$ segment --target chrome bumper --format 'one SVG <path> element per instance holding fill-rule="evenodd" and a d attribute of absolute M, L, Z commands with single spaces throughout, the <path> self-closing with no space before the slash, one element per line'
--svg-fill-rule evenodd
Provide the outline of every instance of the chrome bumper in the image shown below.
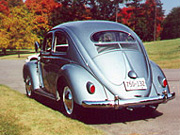
<path fill-rule="evenodd" d="M 164 103 L 169 102 L 167 101 L 171 100 L 175 98 L 175 93 L 165 93 L 161 95 L 156 97 L 147 97 L 131 99 L 123 100 L 117 99 L 113 100 L 109 101 L 111 100 L 99 101 L 84 101 L 82 102 L 82 106 L 85 108 L 113 108 L 117 109 L 119 108 L 128 107 L 148 105 Z"/>

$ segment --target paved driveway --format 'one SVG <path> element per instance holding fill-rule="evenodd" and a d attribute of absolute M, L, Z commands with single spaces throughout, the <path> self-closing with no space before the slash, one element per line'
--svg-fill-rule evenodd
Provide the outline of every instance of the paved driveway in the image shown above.
<path fill-rule="evenodd" d="M 162 135 L 160 134 L 167 135 L 180 135 L 180 69 L 164 69 L 165 74 L 168 79 L 170 85 L 171 91 L 177 92 L 176 93 L 176 98 L 166 104 L 160 105 L 155 113 L 151 114 L 147 114 L 146 112 L 142 111 L 133 112 L 125 111 L 119 111 L 113 112 L 109 111 L 105 112 L 93 113 L 96 115 L 91 115 L 85 119 L 82 119 L 82 123 L 83 122 L 87 124 L 92 125 L 106 132 L 108 134 L 115 135 Z M 0 84 L 4 84 L 20 92 L 21 93 L 25 94 L 25 90 L 23 81 L 22 72 L 23 64 L 26 63 L 22 60 L 0 60 Z"/>
<path fill-rule="evenodd" d="M 0 84 L 4 84 L 24 94 L 25 94 L 25 85 L 24 87 L 22 72 L 23 66 L 25 62 L 24 60 L 0 60 Z"/>

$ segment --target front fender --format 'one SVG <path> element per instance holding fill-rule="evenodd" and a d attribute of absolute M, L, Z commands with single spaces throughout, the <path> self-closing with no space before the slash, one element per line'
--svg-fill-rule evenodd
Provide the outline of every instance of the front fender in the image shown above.
<path fill-rule="evenodd" d="M 24 63 L 23 72 L 24 83 L 27 76 L 28 74 L 30 76 L 32 80 L 32 84 L 33 90 L 38 89 L 40 85 L 39 80 L 37 69 L 37 61 L 30 61 L 25 64 Z"/>
<path fill-rule="evenodd" d="M 74 97 L 76 103 L 80 105 L 83 103 L 81 102 L 85 100 L 94 101 L 103 101 L 111 97 L 113 97 L 113 95 L 104 89 L 104 88 L 97 80 L 94 76 L 94 75 L 89 72 L 84 68 L 76 64 L 66 64 L 68 65 L 64 65 L 61 69 L 61 76 L 63 76 L 66 80 L 73 93 Z M 95 86 L 95 92 L 94 94 L 90 94 L 87 89 L 87 83 L 90 82 L 94 84 Z"/>
<path fill-rule="evenodd" d="M 162 94 L 164 90 L 165 91 L 166 90 L 169 94 L 170 92 L 169 86 L 168 84 L 165 88 L 163 87 L 162 87 L 161 83 L 162 79 L 166 78 L 163 72 L 159 66 L 155 63 L 152 61 L 150 61 L 151 70 L 152 72 L 151 71 L 153 80 L 153 85 L 152 89 L 154 89 L 155 89 L 154 91 L 152 90 L 151 93 L 152 95 L 156 94 L 153 92 L 155 92 L 158 94 L 156 95 L 161 94 Z"/>

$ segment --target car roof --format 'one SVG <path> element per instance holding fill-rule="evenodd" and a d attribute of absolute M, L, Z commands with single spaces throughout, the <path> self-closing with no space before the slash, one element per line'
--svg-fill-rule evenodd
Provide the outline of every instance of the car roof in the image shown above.
<path fill-rule="evenodd" d="M 52 29 L 64 28 L 62 27 L 70 29 L 73 31 L 80 32 L 93 33 L 98 31 L 111 30 L 119 30 L 124 31 L 130 33 L 131 31 L 128 27 L 120 23 L 109 21 L 89 20 L 91 21 L 81 21 L 67 22 L 56 26 Z"/>
<path fill-rule="evenodd" d="M 91 57 L 95 57 L 98 54 L 94 45 L 94 43 L 91 39 L 91 37 L 94 33 L 102 31 L 121 31 L 129 33 L 134 37 L 135 37 L 137 40 L 136 35 L 131 29 L 124 25 L 120 23 L 109 21 L 89 20 L 91 21 L 87 20 L 89 21 L 79 21 L 69 22 L 58 25 L 53 28 L 52 29 L 52 30 L 61 29 L 65 30 L 71 37 L 74 36 L 73 39 L 78 40 L 81 45 L 79 44 L 75 44 L 80 48 L 83 46 L 84 49 L 88 52 Z"/>

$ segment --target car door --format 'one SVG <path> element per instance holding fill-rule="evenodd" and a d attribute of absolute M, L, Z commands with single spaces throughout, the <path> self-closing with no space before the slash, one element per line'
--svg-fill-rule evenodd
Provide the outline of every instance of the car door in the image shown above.
<path fill-rule="evenodd" d="M 56 95 L 56 91 L 57 81 L 59 74 L 61 74 L 61 70 L 60 70 L 63 65 L 70 63 L 71 60 L 70 60 L 68 56 L 69 46 L 69 39 L 66 33 L 62 31 L 59 30 L 54 32 L 54 41 L 50 56 L 50 63 L 48 65 L 48 75 L 47 73 L 48 79 L 45 80 L 47 80 L 48 86 L 50 89 L 50 93 L 53 93 L 51 94 Z"/>
<path fill-rule="evenodd" d="M 62 70 L 61 71 L 62 66 L 64 66 L 66 64 L 70 63 L 71 60 L 70 59 L 68 56 L 69 46 L 70 48 L 69 39 L 66 33 L 62 31 L 59 30 L 54 33 L 54 43 L 53 50 L 51 54 L 52 59 L 51 60 L 51 65 L 52 69 L 51 67 L 49 76 L 53 79 L 49 80 L 52 82 L 49 82 L 51 86 L 51 91 L 55 96 L 56 92 L 56 86 L 57 80 L 59 76 L 60 75 Z M 58 85 L 60 85 L 59 83 Z"/>
<path fill-rule="evenodd" d="M 43 45 L 40 53 L 40 60 L 38 62 L 39 69 L 39 73 L 41 73 L 40 77 L 40 81 L 41 79 L 43 80 L 39 82 L 43 82 L 41 84 L 41 86 L 43 89 L 44 90 L 48 92 L 52 91 L 51 90 L 49 83 L 49 74 L 51 66 L 51 55 L 53 44 L 53 32 L 49 32 L 44 39 Z"/>

